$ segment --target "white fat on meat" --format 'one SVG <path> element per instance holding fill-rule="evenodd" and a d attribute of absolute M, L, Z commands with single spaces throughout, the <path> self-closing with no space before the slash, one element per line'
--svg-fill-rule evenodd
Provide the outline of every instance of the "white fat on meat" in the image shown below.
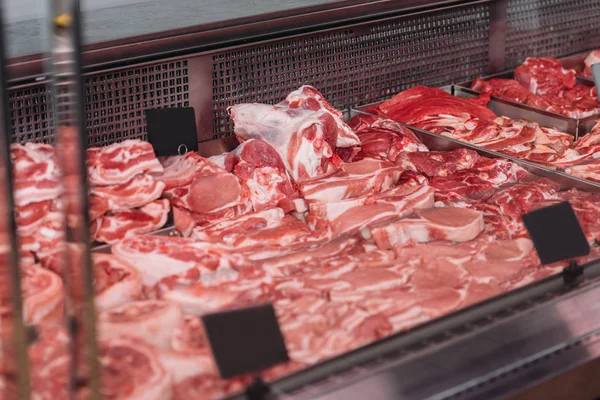
<path fill-rule="evenodd" d="M 444 207 L 446 208 L 435 208 L 419 212 L 418 216 L 414 218 L 408 218 L 370 229 L 371 233 L 378 246 L 382 249 L 389 249 L 399 244 L 408 244 L 416 242 L 424 243 L 436 240 L 445 240 L 459 242 L 464 242 L 474 239 L 484 230 L 483 212 L 464 208 Z"/>
<path fill-rule="evenodd" d="M 141 297 L 142 289 L 142 284 L 140 274 L 134 267 L 125 261 L 109 254 L 95 253 L 93 257 L 95 280 L 95 305 L 98 310 L 104 310 L 137 300 Z"/>
<path fill-rule="evenodd" d="M 314 110 L 321 110 L 330 114 L 335 120 L 338 127 L 338 132 L 336 146 L 344 148 L 349 147 L 356 146 L 361 144 L 360 140 L 356 134 L 343 120 L 343 113 L 332 106 L 316 88 L 308 85 L 305 85 L 287 95 L 286 101 L 290 108 L 302 108 Z"/>
<path fill-rule="evenodd" d="M 104 310 L 98 314 L 98 334 L 100 340 L 106 340 L 125 335 L 134 335 L 142 339 L 149 344 L 165 350 L 170 349 L 175 331 L 183 321 L 183 314 L 181 308 L 177 303 L 159 300 L 145 300 L 132 302 Z"/>
<path fill-rule="evenodd" d="M 245 140 L 252 139 L 260 139 L 270 144 L 280 155 L 290 175 L 295 179 L 314 177 L 324 172 L 322 167 L 323 161 L 333 157 L 333 150 L 327 140 L 330 135 L 331 123 L 336 124 L 331 115 L 326 112 L 301 109 L 292 109 L 279 105 L 275 106 L 264 104 L 252 103 L 235 105 L 229 108 L 234 124 L 234 131 L 237 136 Z"/>
<path fill-rule="evenodd" d="M 158 199 L 162 194 L 165 187 L 165 183 L 156 180 L 150 175 L 146 174 L 142 174 L 135 177 L 127 183 L 121 185 L 105 186 L 95 186 L 90 189 L 90 194 L 106 200 L 108 209 L 113 210 L 119 210 L 142 207 Z"/>
<path fill-rule="evenodd" d="M 24 321 L 29 324 L 36 324 L 48 320 L 60 321 L 63 315 L 64 297 L 64 290 L 61 278 L 56 274 L 37 265 L 23 266 L 21 271 L 22 277 L 23 315 Z"/>
<path fill-rule="evenodd" d="M 103 395 L 109 398 L 118 398 L 124 400 L 168 400 L 172 398 L 171 377 L 159 360 L 156 354 L 156 350 L 137 338 L 124 338 L 120 337 L 100 342 L 100 363 L 102 370 Z"/>

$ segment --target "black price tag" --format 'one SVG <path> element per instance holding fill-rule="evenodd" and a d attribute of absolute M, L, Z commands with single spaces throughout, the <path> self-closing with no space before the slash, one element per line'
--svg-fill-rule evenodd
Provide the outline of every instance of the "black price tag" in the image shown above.
<path fill-rule="evenodd" d="M 146 117 L 148 133 L 148 138 L 154 149 L 156 156 L 160 157 L 184 154 L 188 151 L 198 151 L 198 145 L 197 132 L 194 109 L 192 108 L 163 108 L 159 109 L 152 109 L 146 110 Z"/>
<path fill-rule="evenodd" d="M 531 212 L 523 215 L 523 221 L 528 231 L 543 265 L 587 255 L 590 251 L 590 247 L 573 209 L 568 201 L 558 204 L 537 210 Z"/>
<path fill-rule="evenodd" d="M 289 361 L 289 358 L 283 337 L 280 330 L 273 306 L 270 304 L 231 310 L 205 315 L 202 318 L 204 329 L 210 345 L 213 356 L 221 377 L 226 379 L 239 375 L 258 371 L 282 363 Z"/>

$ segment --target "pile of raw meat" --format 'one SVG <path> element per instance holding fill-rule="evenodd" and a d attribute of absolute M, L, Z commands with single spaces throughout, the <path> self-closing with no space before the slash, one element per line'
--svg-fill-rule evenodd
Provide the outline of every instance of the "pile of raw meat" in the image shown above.
<path fill-rule="evenodd" d="M 86 162 L 90 187 L 90 204 L 91 236 L 95 241 L 103 243 L 114 243 L 124 237 L 139 234 L 149 233 L 162 227 L 167 221 L 170 205 L 167 199 L 160 199 L 166 184 L 155 177 L 163 173 L 163 167 L 155 156 L 151 144 L 138 140 L 127 140 L 104 147 L 88 149 Z"/>
<path fill-rule="evenodd" d="M 584 68 L 581 75 L 591 78 L 593 78 L 592 69 L 591 70 L 592 65 L 600 62 L 600 48 L 589 53 L 584 60 Z"/>
<path fill-rule="evenodd" d="M 600 124 L 596 125 L 590 133 L 574 141 L 572 135 L 525 120 L 497 116 L 490 110 L 480 104 L 480 99 L 466 99 L 453 96 L 440 89 L 418 86 L 399 93 L 370 111 L 374 113 L 415 127 L 470 143 L 511 156 L 554 168 L 564 169 L 578 176 L 597 180 L 600 169 L 600 165 L 596 159 L 600 149 Z M 585 163 L 585 173 L 581 173 L 580 168 L 566 168 L 573 165 Z"/>
<path fill-rule="evenodd" d="M 527 58 L 524 63 L 517 67 L 514 72 L 514 79 L 493 79 L 485 80 L 478 78 L 471 84 L 471 89 L 476 90 L 487 96 L 493 95 L 520 103 L 530 105 L 534 107 L 575 118 L 583 118 L 600 113 L 600 108 L 595 86 L 576 83 L 576 71 L 572 69 L 565 69 L 559 60 L 549 57 L 544 58 Z"/>
<path fill-rule="evenodd" d="M 162 159 L 162 172 L 144 165 L 136 175 L 149 174 L 164 185 L 162 194 L 172 202 L 175 226 L 184 237 L 132 234 L 113 244 L 110 254 L 94 254 L 102 377 L 107 397 L 126 399 L 218 399 L 243 389 L 252 376 L 220 380 L 199 317 L 205 313 L 267 302 L 274 304 L 291 362 L 258 373 L 269 381 L 562 270 L 562 265 L 541 266 L 520 217 L 523 213 L 568 199 L 572 204 L 591 243 L 600 238 L 599 196 L 574 190 L 562 192 L 555 182 L 534 176 L 507 160 L 484 158 L 472 150 L 430 151 L 412 131 L 388 119 L 367 115 L 356 116 L 348 124 L 315 88 L 304 86 L 278 105 L 242 104 L 230 109 L 241 145 L 232 152 L 208 159 L 193 153 Z M 66 336 L 57 326 L 57 305 L 63 297 L 59 276 L 49 268 L 31 265 L 31 280 L 24 279 L 27 322 L 38 326 L 39 338 L 30 349 L 33 389 L 38 397 L 66 398 Z M 475 104 L 463 111 L 481 119 L 490 117 L 489 111 Z M 81 395 L 86 392 L 86 375 L 77 380 Z M 13 371 L 7 370 L 5 388 L 11 389 Z M 584 260 L 598 256 L 600 249 L 596 247 Z"/>

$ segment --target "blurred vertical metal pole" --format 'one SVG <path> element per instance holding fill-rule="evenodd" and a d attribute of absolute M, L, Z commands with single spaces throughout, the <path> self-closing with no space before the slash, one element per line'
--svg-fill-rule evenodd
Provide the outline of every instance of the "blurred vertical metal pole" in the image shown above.
<path fill-rule="evenodd" d="M 94 304 L 94 282 L 90 243 L 88 205 L 88 188 L 86 164 L 86 152 L 87 144 L 85 99 L 81 52 L 82 44 L 80 5 L 79 0 L 50 0 L 51 18 L 50 27 L 53 101 L 55 127 L 57 134 L 57 152 L 63 175 L 65 207 L 67 218 L 66 274 L 70 275 L 68 281 L 70 285 L 83 287 L 83 298 L 73 295 L 73 309 L 69 313 L 75 312 L 77 327 L 82 329 L 73 336 L 83 333 L 84 350 L 83 355 L 86 359 L 91 399 L 100 399 L 100 379 L 98 353 L 96 337 L 96 316 Z M 71 243 L 83 251 L 81 265 L 69 265 L 78 258 L 69 254 L 73 249 Z M 73 343 L 73 363 L 79 359 L 77 343 Z M 71 295 L 82 291 L 71 290 Z"/>
<path fill-rule="evenodd" d="M 10 143 L 11 127 L 9 121 L 10 116 L 7 83 L 4 26 L 4 2 L 0 1 L 0 103 L 0 169 L 2 169 L 0 186 L 3 190 L 3 195 L 0 199 L 6 206 L 0 207 L 5 213 L 0 216 L 6 225 L 2 227 L 8 234 L 9 256 L 8 260 L 11 285 L 12 319 L 11 323 L 13 329 L 15 362 L 17 377 L 19 399 L 30 399 L 30 386 L 27 351 L 28 347 L 28 333 L 25 328 L 23 320 L 23 302 L 21 290 L 21 278 L 19 262 L 19 241 L 17 235 L 13 194 L 12 164 L 10 156 Z M 7 329 L 3 325 L 2 329 Z"/>

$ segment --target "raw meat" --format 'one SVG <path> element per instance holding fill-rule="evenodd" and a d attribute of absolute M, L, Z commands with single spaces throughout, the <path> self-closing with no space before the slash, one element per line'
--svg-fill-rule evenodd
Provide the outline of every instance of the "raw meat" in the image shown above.
<path fill-rule="evenodd" d="M 600 160 L 593 160 L 595 161 L 587 162 L 584 164 L 567 167 L 565 170 L 566 173 L 573 176 L 597 182 L 600 182 Z"/>
<path fill-rule="evenodd" d="M 159 174 L 163 172 L 163 168 L 155 155 L 151 144 L 141 140 L 125 140 L 125 141 L 100 148 L 88 148 L 86 163 L 88 170 L 88 175 L 90 184 L 99 186 L 116 185 L 127 183 L 137 175 L 144 173 Z"/>
<path fill-rule="evenodd" d="M 384 161 L 372 159 L 365 159 L 352 163 L 343 163 L 338 171 L 316 178 L 303 180 L 298 182 L 301 194 L 307 201 L 334 202 L 357 197 L 375 194 L 388 190 L 395 186 L 399 179 L 403 171 L 394 164 Z"/>
<path fill-rule="evenodd" d="M 311 203 L 309 208 L 311 216 L 327 221 L 335 237 L 345 234 L 353 234 L 362 229 L 383 221 L 409 215 L 421 209 L 432 207 L 434 203 L 434 190 L 429 185 L 404 187 L 400 186 L 379 194 L 336 202 L 323 203 L 319 202 Z"/>
<path fill-rule="evenodd" d="M 183 381 L 173 386 L 174 399 L 179 400 L 194 400 L 198 399 L 209 400 L 218 400 L 243 390 L 245 386 L 251 382 L 250 377 L 236 378 L 224 380 L 220 378 L 215 374 L 201 374 L 190 377 Z"/>
<path fill-rule="evenodd" d="M 483 213 L 475 210 L 460 208 L 445 207 L 420 211 L 417 218 L 408 218 L 382 226 L 371 229 L 371 234 L 380 249 L 389 249 L 398 244 L 409 244 L 413 242 L 426 242 L 438 240 L 445 240 L 463 242 L 471 240 L 478 236 L 483 230 L 484 226 Z"/>
<path fill-rule="evenodd" d="M 531 93 L 538 94 L 556 93 L 564 88 L 570 89 L 574 87 L 576 83 L 576 74 L 574 70 L 570 70 L 564 69 L 560 61 L 553 58 L 547 57 L 545 58 L 527 58 L 524 63 L 515 69 L 514 76 L 517 81 L 526 88 L 528 88 Z"/>
<path fill-rule="evenodd" d="M 62 282 L 59 276 L 52 272 L 44 269 L 37 265 L 31 266 L 22 266 L 21 270 L 22 288 L 22 295 L 24 299 L 23 306 L 23 315 L 24 321 L 29 324 L 36 324 L 45 321 L 51 321 L 60 322 L 63 316 L 64 298 L 64 291 Z"/>
<path fill-rule="evenodd" d="M 424 174 L 430 177 L 441 176 L 447 176 L 457 171 L 473 168 L 480 159 L 479 154 L 473 150 L 461 148 L 456 150 L 445 152 L 417 152 L 407 153 L 403 156 L 408 160 L 401 162 L 405 166 L 407 161 L 415 170 Z"/>
<path fill-rule="evenodd" d="M 327 112 L 302 109 L 292 109 L 279 105 L 275 106 L 254 103 L 256 104 L 241 104 L 230 107 L 231 118 L 234 122 L 234 133 L 243 140 L 254 139 L 264 140 L 276 149 L 293 179 L 297 180 L 314 177 L 326 172 L 330 163 L 337 164 L 333 150 L 337 141 L 337 132 L 338 128 L 335 118 Z"/>
<path fill-rule="evenodd" d="M 478 91 L 483 94 L 487 94 L 499 97 L 546 110 L 551 104 L 543 98 L 531 92 L 514 79 L 492 79 L 484 81 L 478 77 L 471 85 L 471 89 Z"/>
<path fill-rule="evenodd" d="M 164 195 L 171 200 L 174 207 L 180 207 L 199 214 L 207 214 L 219 212 L 228 209 L 237 208 L 240 213 L 251 207 L 247 191 L 235 176 L 195 153 L 188 153 L 175 159 L 170 158 L 163 175 L 158 175 L 156 179 L 163 181 L 168 189 L 164 189 Z"/>
<path fill-rule="evenodd" d="M 165 186 L 164 182 L 157 181 L 151 176 L 147 174 L 140 174 L 128 182 L 120 185 L 106 186 L 95 186 L 90 189 L 90 194 L 95 197 L 106 200 L 108 209 L 114 211 L 123 210 L 133 208 L 142 207 L 156 200 L 160 197 Z"/>
<path fill-rule="evenodd" d="M 169 375 L 155 354 L 154 350 L 140 340 L 121 338 L 117 338 L 100 342 L 100 356 L 102 391 L 103 396 L 110 398 L 116 398 L 124 400 L 168 400 L 172 398 L 172 389 Z"/>
<path fill-rule="evenodd" d="M 106 310 L 118 306 L 132 302 L 141 298 L 142 290 L 142 286 L 140 274 L 133 266 L 122 260 L 114 256 L 107 254 L 96 253 L 93 254 L 95 290 L 95 305 L 98 310 Z"/>
<path fill-rule="evenodd" d="M 15 213 L 16 223 L 19 234 L 26 236 L 32 235 L 37 231 L 44 222 L 47 217 L 52 205 L 52 200 L 47 200 L 47 201 L 31 203 L 25 206 L 15 208 Z"/>
<path fill-rule="evenodd" d="M 307 225 L 296 218 L 285 214 L 283 210 L 278 208 L 274 208 L 256 213 L 246 215 L 204 227 L 195 228 L 191 237 L 202 241 L 218 243 L 239 253 L 248 254 L 251 259 L 260 259 L 291 251 L 297 248 L 311 244 L 318 244 L 330 239 L 329 232 L 325 230 L 313 232 Z"/>
<path fill-rule="evenodd" d="M 167 221 L 170 205 L 168 199 L 162 199 L 151 203 L 138 209 L 127 210 L 111 212 L 93 221 L 90 228 L 93 239 L 99 242 L 112 244 L 125 237 L 148 233 L 156 230 L 164 226 Z"/>
<path fill-rule="evenodd" d="M 28 143 L 25 146 L 18 144 L 11 145 L 11 157 L 13 162 L 14 174 L 14 199 L 16 207 L 22 207 L 32 203 L 42 202 L 48 200 L 52 200 L 58 197 L 61 191 L 60 179 L 60 172 L 52 145 Z"/>
<path fill-rule="evenodd" d="M 299 196 L 295 187 L 288 174 L 282 159 L 274 148 L 264 141 L 251 139 L 244 142 L 231 153 L 236 161 L 229 160 L 230 165 L 224 167 L 231 167 L 230 171 L 247 187 L 252 205 L 255 212 L 274 207 L 281 207 L 287 211 L 296 209 L 294 202 Z"/>
<path fill-rule="evenodd" d="M 378 112 L 382 115 L 390 118 L 410 125 L 417 126 L 416 123 L 424 120 L 432 116 L 445 115 L 463 117 L 470 119 L 477 118 L 481 120 L 492 120 L 497 117 L 492 111 L 472 101 L 465 99 L 453 96 L 439 89 L 431 88 L 423 86 L 417 86 L 399 93 L 391 99 L 381 103 L 378 107 Z"/>
<path fill-rule="evenodd" d="M 588 54 L 584 60 L 585 67 L 583 72 L 583 76 L 584 75 L 588 77 L 593 77 L 592 71 L 591 69 L 592 65 L 600 62 L 600 50 L 594 50 Z"/>
<path fill-rule="evenodd" d="M 142 339 L 150 345 L 163 349 L 170 349 L 176 329 L 183 323 L 183 315 L 180 306 L 175 303 L 159 300 L 130 301 L 119 306 L 106 309 L 98 314 L 98 335 L 100 340 L 106 340 L 122 336 L 133 335 Z"/>
<path fill-rule="evenodd" d="M 317 89 L 308 85 L 301 87 L 297 90 L 290 93 L 286 98 L 286 102 L 290 108 L 301 108 L 316 111 L 324 111 L 330 114 L 335 120 L 338 127 L 336 145 L 338 147 L 345 148 L 353 146 L 360 145 L 361 141 L 354 132 L 343 120 L 343 113 L 332 106 Z"/>
<path fill-rule="evenodd" d="M 349 154 L 341 159 L 346 162 L 356 161 L 366 158 L 379 158 L 389 161 L 394 162 L 401 152 L 424 152 L 428 151 L 427 147 L 423 144 L 419 140 L 412 131 L 393 121 L 369 115 L 358 115 L 349 122 L 350 126 L 354 128 L 361 141 L 361 145 L 348 153 Z M 349 149 L 337 149 L 338 155 L 342 151 L 346 151 Z"/>
<path fill-rule="evenodd" d="M 140 272 L 143 284 L 147 286 L 153 286 L 161 280 L 170 276 L 198 277 L 208 284 L 218 284 L 219 282 L 237 279 L 239 270 L 250 268 L 254 265 L 241 255 L 233 254 L 228 250 L 211 243 L 205 243 L 190 239 L 174 237 L 149 235 L 129 237 L 124 239 L 112 247 L 112 254 L 128 262 Z"/>

